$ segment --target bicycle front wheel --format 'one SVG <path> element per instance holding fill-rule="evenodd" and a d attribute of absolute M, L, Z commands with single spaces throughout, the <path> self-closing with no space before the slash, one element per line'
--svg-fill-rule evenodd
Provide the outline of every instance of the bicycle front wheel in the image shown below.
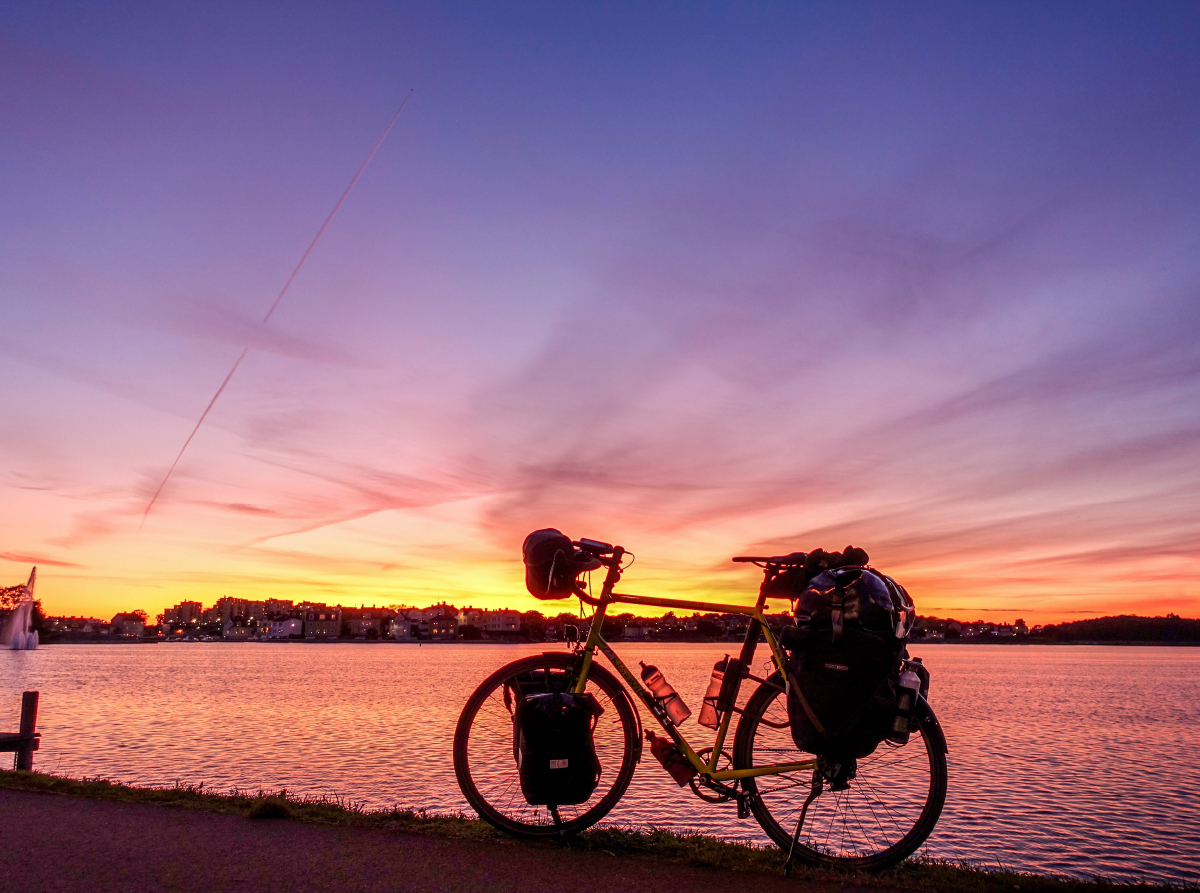
<path fill-rule="evenodd" d="M 559 806 L 557 818 L 546 806 L 528 804 L 522 794 L 514 749 L 514 712 L 521 697 L 551 691 L 570 691 L 577 680 L 577 657 L 566 653 L 548 653 L 514 661 L 493 673 L 474 691 L 461 713 L 455 733 L 453 755 L 456 777 L 465 798 L 478 815 L 500 830 L 520 837 L 538 837 L 577 833 L 599 821 L 615 806 L 630 782 L 640 753 L 639 727 L 635 711 L 618 679 L 594 663 L 589 670 L 586 691 L 594 696 L 604 712 L 598 717 L 593 738 L 601 769 L 600 782 L 586 803 Z"/>
<path fill-rule="evenodd" d="M 804 804 L 814 790 L 821 790 L 808 806 L 795 848 L 796 858 L 814 865 L 855 870 L 880 870 L 895 865 L 916 851 L 931 833 L 941 813 L 946 794 L 947 775 L 944 737 L 929 705 L 920 698 L 916 714 L 916 729 L 903 747 L 883 741 L 873 753 L 857 761 L 855 774 L 835 786 L 818 770 L 763 776 L 742 781 L 754 816 L 771 839 L 783 849 L 790 850 Z M 782 681 L 778 674 L 760 686 L 747 703 L 735 734 L 734 767 L 742 768 L 815 759 L 813 755 L 799 750 L 792 739 Z"/>

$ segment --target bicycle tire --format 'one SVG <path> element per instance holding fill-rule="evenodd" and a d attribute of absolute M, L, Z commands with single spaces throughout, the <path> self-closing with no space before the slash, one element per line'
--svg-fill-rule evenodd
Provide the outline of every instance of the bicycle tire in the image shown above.
<path fill-rule="evenodd" d="M 797 861 L 838 869 L 876 871 L 892 867 L 914 853 L 930 835 L 941 813 L 947 790 L 946 746 L 943 734 L 929 704 L 921 697 L 916 710 L 916 729 L 903 747 L 882 742 L 872 754 L 857 761 L 857 774 L 843 791 L 824 790 L 810 805 L 794 850 Z M 778 673 L 757 688 L 746 704 L 735 734 L 734 763 L 737 768 L 810 759 L 814 756 L 796 749 L 787 720 L 786 699 Z M 748 779 L 742 781 L 752 813 L 769 837 L 784 850 L 789 852 L 803 805 L 812 790 L 817 769 Z"/>
<path fill-rule="evenodd" d="M 558 808 L 558 821 L 546 806 L 533 806 L 523 800 L 512 744 L 512 708 L 504 704 L 505 684 L 517 684 L 517 691 L 546 684 L 554 690 L 568 690 L 577 678 L 578 658 L 568 653 L 552 652 L 517 660 L 493 672 L 471 695 L 459 717 L 454 738 L 453 759 L 457 782 L 469 804 L 480 817 L 498 829 L 514 836 L 532 838 L 575 834 L 598 822 L 614 807 L 628 787 L 641 752 L 638 715 L 623 686 L 611 673 L 593 663 L 589 671 L 587 691 L 595 696 L 604 710 L 597 722 L 594 738 L 602 769 L 600 784 L 586 803 Z"/>

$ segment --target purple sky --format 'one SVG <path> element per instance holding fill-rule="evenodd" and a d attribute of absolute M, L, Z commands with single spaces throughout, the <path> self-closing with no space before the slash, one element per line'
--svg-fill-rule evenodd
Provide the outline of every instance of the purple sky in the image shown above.
<path fill-rule="evenodd" d="M 374 603 L 450 601 L 526 607 L 517 555 L 524 532 L 543 525 L 623 543 L 640 556 L 629 590 L 745 598 L 754 577 L 725 563 L 740 551 L 860 545 L 909 586 L 924 613 L 1045 619 L 1120 612 L 1200 614 L 1200 8 L 1195 3 L 1075 4 L 404 5 L 60 4 L 8 3 L 0 18 L 0 574 L 13 584 L 39 563 L 40 594 L 51 612 L 102 613 L 238 594 Z M 400 121 L 265 329 L 258 322 L 407 90 L 415 91 Z M 246 343 L 253 348 L 139 534 L 140 513 L 220 381 Z"/>

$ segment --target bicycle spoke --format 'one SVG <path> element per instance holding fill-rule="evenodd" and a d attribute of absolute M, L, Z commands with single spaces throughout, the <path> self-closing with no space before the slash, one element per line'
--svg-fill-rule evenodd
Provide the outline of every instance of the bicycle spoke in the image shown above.
<path fill-rule="evenodd" d="M 810 803 L 796 846 L 798 858 L 834 867 L 882 868 L 894 864 L 920 847 L 936 820 L 945 797 L 945 761 L 919 729 L 903 747 L 883 742 L 874 752 L 858 760 L 855 775 L 844 780 L 845 787 L 838 791 L 826 790 Z M 738 768 L 814 760 L 816 756 L 797 750 L 789 727 L 773 728 L 760 721 L 765 717 L 777 723 L 786 719 L 786 696 L 764 684 L 748 701 L 738 735 Z M 811 790 L 813 774 L 806 771 L 748 778 L 742 783 L 752 795 L 751 806 L 757 819 L 777 845 L 789 849 L 801 809 Z"/>
<path fill-rule="evenodd" d="M 633 754 L 636 720 L 627 701 L 620 700 L 621 684 L 603 669 L 595 668 L 586 688 L 602 709 L 593 732 L 593 745 L 601 767 L 597 787 L 585 803 L 560 805 L 557 822 L 547 807 L 527 803 L 522 789 L 514 749 L 514 712 L 521 698 L 550 691 L 569 692 L 573 686 L 575 658 L 562 653 L 540 657 L 521 659 L 492 675 L 469 700 L 455 734 L 455 771 L 467 799 L 481 816 L 504 831 L 531 835 L 572 833 L 595 822 L 611 809 L 629 782 L 634 767 Z"/>

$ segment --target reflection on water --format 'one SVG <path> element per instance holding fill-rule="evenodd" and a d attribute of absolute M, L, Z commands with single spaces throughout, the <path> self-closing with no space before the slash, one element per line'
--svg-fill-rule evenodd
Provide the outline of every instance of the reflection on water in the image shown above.
<path fill-rule="evenodd" d="M 465 811 L 451 767 L 451 743 L 457 714 L 472 689 L 498 665 L 549 646 L 349 644 L 198 643 L 145 646 L 58 645 L 30 652 L 0 652 L 0 728 L 15 724 L 22 689 L 41 690 L 39 770 L 79 776 L 102 776 L 138 784 L 204 783 L 211 787 L 333 793 L 374 806 L 424 806 L 436 811 Z M 932 699 L 950 745 L 950 786 L 946 809 L 924 852 L 932 856 L 1035 871 L 1200 883 L 1200 649 L 938 645 L 915 649 L 933 673 Z M 706 805 L 678 788 L 648 754 L 610 822 L 698 829 L 731 838 L 766 842 L 753 819 L 738 821 L 733 805 Z M 618 645 L 627 662 L 654 662 L 696 711 L 714 661 L 735 645 L 647 644 Z M 712 733 L 690 721 L 683 727 L 695 745 L 709 742 Z"/>

